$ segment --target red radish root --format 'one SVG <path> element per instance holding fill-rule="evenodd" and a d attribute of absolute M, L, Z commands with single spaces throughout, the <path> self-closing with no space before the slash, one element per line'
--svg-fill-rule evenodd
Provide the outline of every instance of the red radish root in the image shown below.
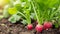
<path fill-rule="evenodd" d="M 42 32 L 43 28 L 43 26 L 41 25 L 37 25 L 35 29 L 36 29 L 37 32 Z"/>
<path fill-rule="evenodd" d="M 52 23 L 50 22 L 44 22 L 44 29 L 48 29 L 52 27 Z"/>
<path fill-rule="evenodd" d="M 27 27 L 28 30 L 32 30 L 33 29 L 33 25 L 32 24 L 28 24 Z"/>

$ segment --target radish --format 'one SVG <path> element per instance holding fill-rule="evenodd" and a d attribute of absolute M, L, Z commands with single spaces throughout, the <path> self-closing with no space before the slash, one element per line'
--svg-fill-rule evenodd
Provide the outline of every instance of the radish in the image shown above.
<path fill-rule="evenodd" d="M 38 8 L 36 12 L 36 9 L 34 3 L 35 2 L 31 2 L 31 3 L 33 7 L 34 12 L 36 16 L 37 22 L 35 22 L 39 24 L 38 25 L 37 24 L 35 28 L 37 32 L 42 32 L 43 28 L 42 23 L 43 25 L 43 18 L 42 20 L 43 16 L 41 16 L 41 12 L 43 11 L 40 12 Z"/>
<path fill-rule="evenodd" d="M 30 11 L 31 10 L 25 9 L 25 14 L 21 13 L 25 18 L 26 19 L 27 27 L 28 30 L 32 30 L 33 29 L 33 25 L 31 23 Z"/>
<path fill-rule="evenodd" d="M 33 29 L 33 25 L 32 24 L 28 24 L 27 27 L 28 30 L 32 30 Z"/>
<path fill-rule="evenodd" d="M 52 27 L 52 23 L 50 22 L 44 22 L 44 29 L 48 29 Z"/>
<path fill-rule="evenodd" d="M 43 28 L 43 26 L 41 25 L 37 25 L 35 28 L 37 32 L 42 32 Z"/>

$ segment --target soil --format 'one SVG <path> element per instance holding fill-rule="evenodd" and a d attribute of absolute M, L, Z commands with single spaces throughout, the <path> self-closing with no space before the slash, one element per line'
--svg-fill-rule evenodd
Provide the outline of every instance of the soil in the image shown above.
<path fill-rule="evenodd" d="M 10 23 L 7 19 L 4 18 L 0 20 L 0 34 L 60 34 L 60 27 L 58 28 L 52 28 L 48 30 L 45 30 L 41 33 L 36 32 L 34 28 L 32 29 L 34 30 L 27 30 L 26 26 L 25 26 L 20 22 L 18 22 L 14 24 Z M 35 22 L 31 23 L 35 26 L 33 27 L 37 26 L 35 25 L 36 23 Z M 32 21 L 33 21 L 33 20 L 32 19 Z"/>

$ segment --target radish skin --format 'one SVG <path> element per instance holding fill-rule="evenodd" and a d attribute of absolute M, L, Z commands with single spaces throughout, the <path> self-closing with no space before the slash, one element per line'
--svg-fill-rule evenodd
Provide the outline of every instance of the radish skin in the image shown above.
<path fill-rule="evenodd" d="M 44 22 L 44 29 L 48 29 L 52 27 L 52 23 L 50 22 Z"/>
<path fill-rule="evenodd" d="M 27 27 L 28 30 L 32 30 L 33 29 L 33 25 L 32 24 L 28 24 Z"/>
<path fill-rule="evenodd" d="M 43 28 L 43 26 L 41 25 L 37 25 L 35 29 L 36 29 L 37 32 L 42 32 Z"/>

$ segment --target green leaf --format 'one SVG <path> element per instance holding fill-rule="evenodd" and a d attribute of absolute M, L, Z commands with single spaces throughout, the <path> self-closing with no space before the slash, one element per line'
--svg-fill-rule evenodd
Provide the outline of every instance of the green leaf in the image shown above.
<path fill-rule="evenodd" d="M 31 16 L 30 17 L 35 20 L 36 20 L 36 18 L 35 13 L 31 13 Z"/>
<path fill-rule="evenodd" d="M 14 7 L 10 8 L 8 8 L 8 13 L 12 15 L 17 13 L 17 9 Z"/>
<path fill-rule="evenodd" d="M 19 21 L 21 17 L 21 16 L 14 14 L 16 15 L 12 15 L 8 20 L 12 23 L 16 23 L 16 21 Z"/>
<path fill-rule="evenodd" d="M 21 10 L 22 8 L 20 4 L 16 4 L 14 7 L 19 11 L 23 11 Z"/>
<path fill-rule="evenodd" d="M 23 23 L 25 25 L 28 23 L 26 22 L 28 21 L 24 20 L 20 22 Z"/>

